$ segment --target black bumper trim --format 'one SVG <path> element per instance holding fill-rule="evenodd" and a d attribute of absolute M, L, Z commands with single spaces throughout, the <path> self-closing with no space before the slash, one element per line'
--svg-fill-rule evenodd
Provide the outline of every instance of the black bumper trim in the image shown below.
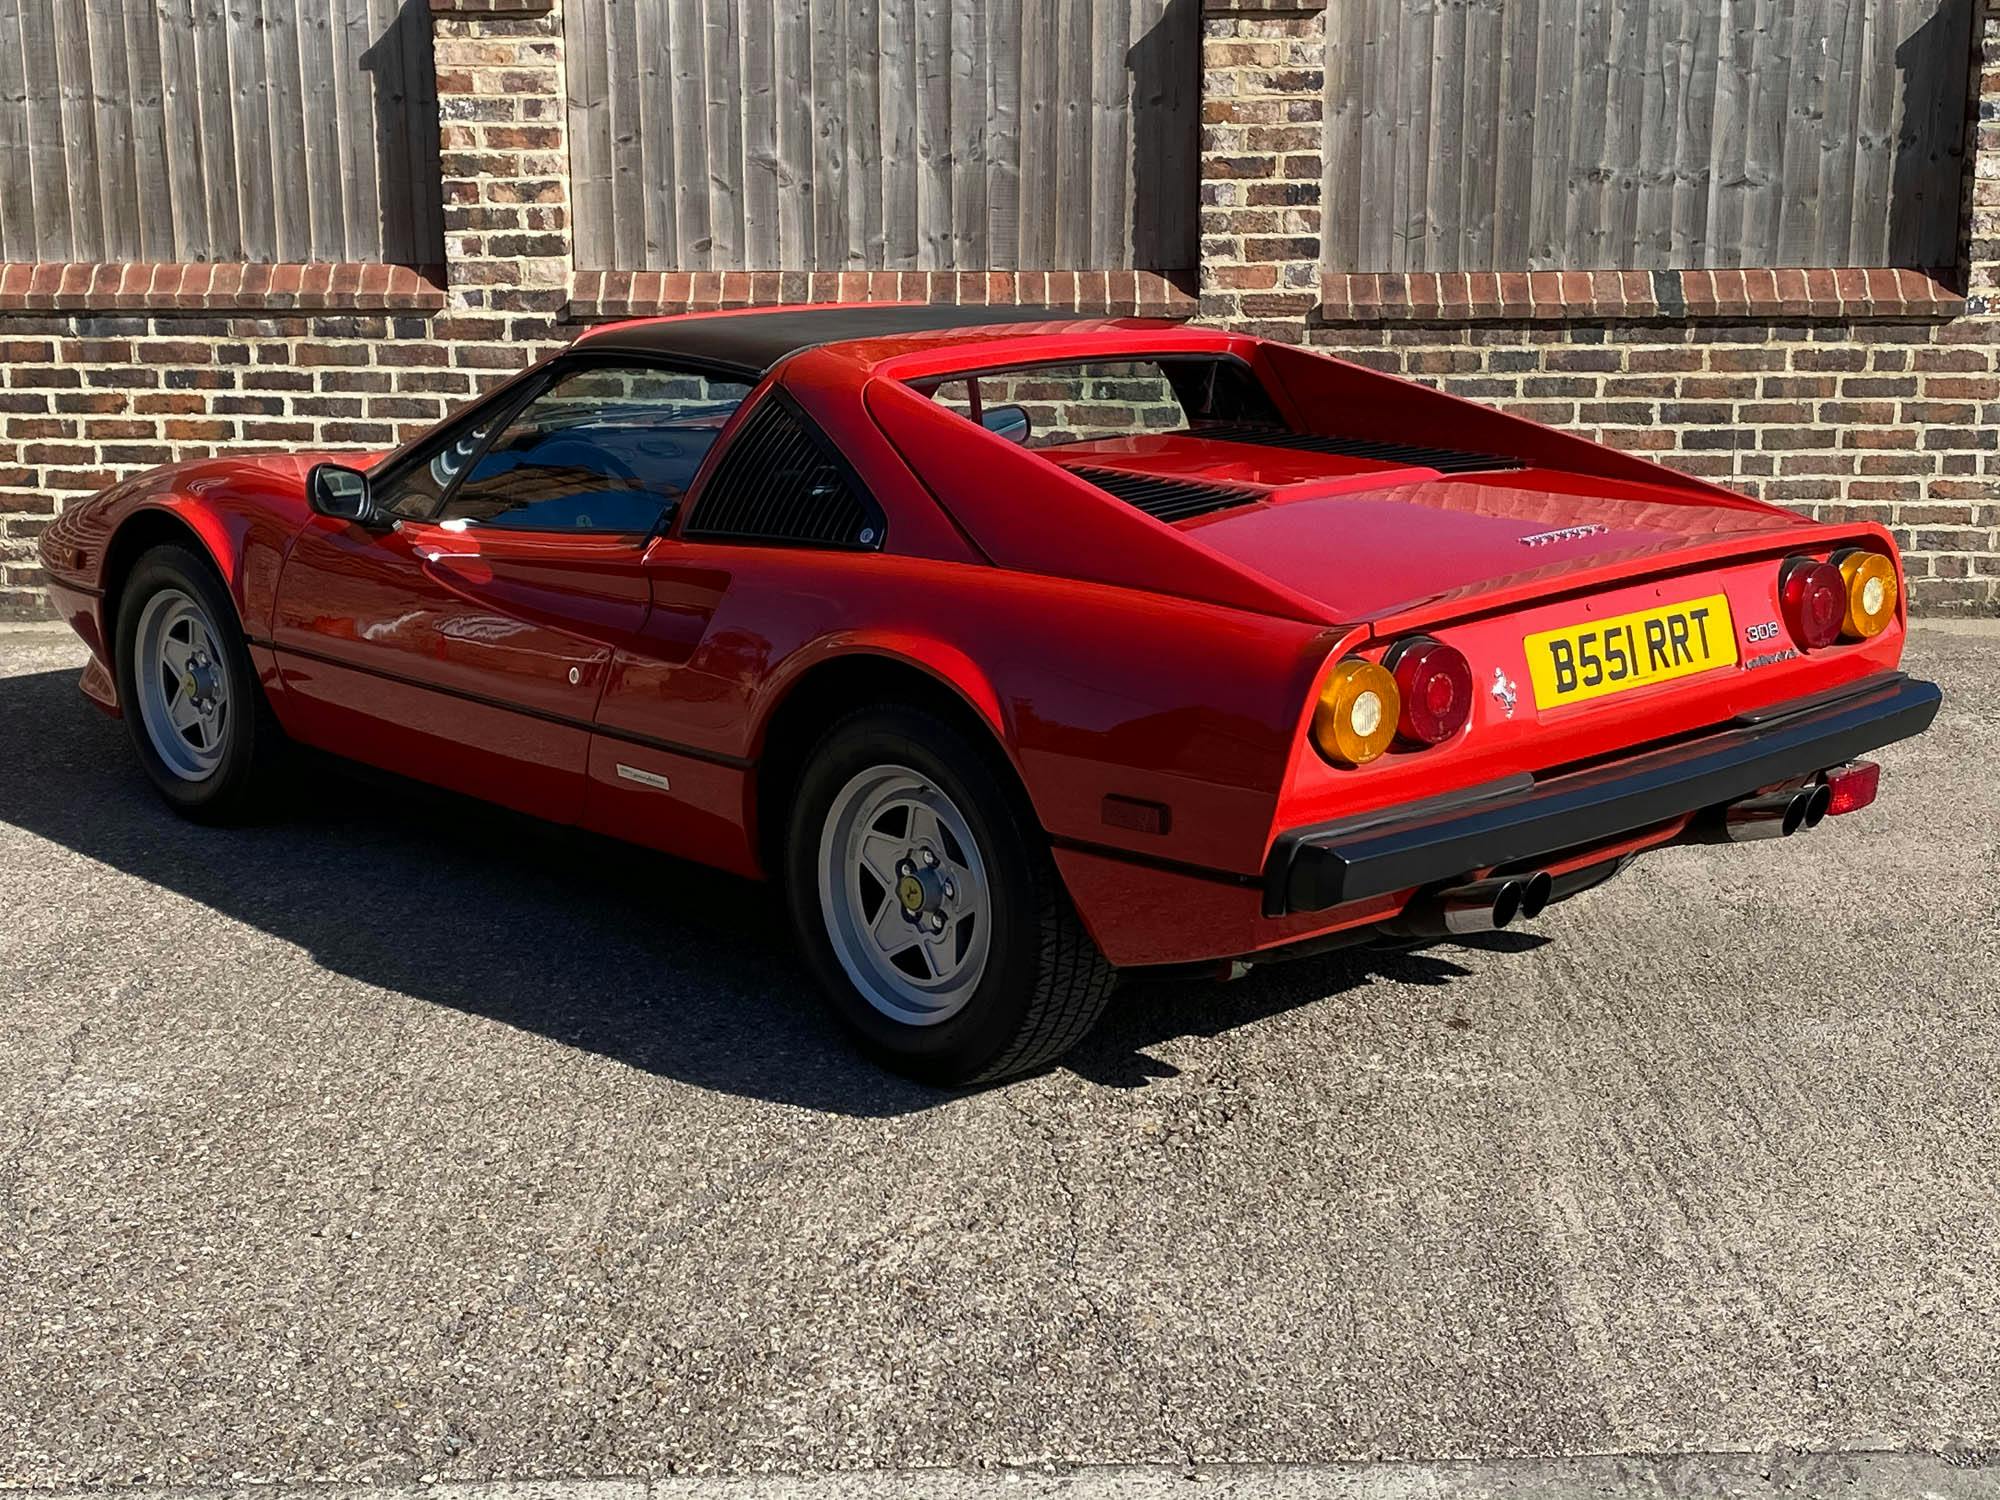
<path fill-rule="evenodd" d="M 1287 831 L 1278 838 L 1265 871 L 1265 915 L 1310 911 L 1463 876 L 1467 872 L 1597 843 L 1749 794 L 1766 785 L 1825 770 L 1883 745 L 1918 734 L 1930 725 L 1942 700 L 1936 685 L 1892 672 L 1779 716 L 1746 721 L 1694 739 L 1523 786 L 1505 783 L 1450 810 L 1403 809 L 1400 813 L 1375 813 Z"/>

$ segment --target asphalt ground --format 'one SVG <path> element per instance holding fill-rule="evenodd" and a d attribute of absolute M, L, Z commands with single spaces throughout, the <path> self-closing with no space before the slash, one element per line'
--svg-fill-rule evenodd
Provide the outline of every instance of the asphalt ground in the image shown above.
<path fill-rule="evenodd" d="M 759 888 L 406 789 L 327 775 L 285 820 L 229 832 L 181 824 L 155 803 L 122 736 L 76 695 L 80 650 L 57 632 L 0 632 L 0 1484 L 175 1485 L 1039 1465 L 1196 1465 L 1839 1450 L 1945 1455 L 1954 1475 L 2000 1440 L 2000 630 L 1921 628 L 1908 665 L 1944 684 L 1947 704 L 1929 737 L 1888 751 L 1878 806 L 1786 843 L 1666 851 L 1515 935 L 1403 957 L 1336 956 L 1258 971 L 1236 985 L 1135 984 L 1066 1068 L 966 1097 L 891 1080 L 848 1052 L 819 1009 Z"/>

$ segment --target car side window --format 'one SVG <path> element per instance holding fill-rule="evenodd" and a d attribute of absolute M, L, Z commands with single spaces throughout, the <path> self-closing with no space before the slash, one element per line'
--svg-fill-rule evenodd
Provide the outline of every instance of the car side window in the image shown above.
<path fill-rule="evenodd" d="M 497 415 L 476 424 L 463 425 L 425 457 L 410 462 L 386 482 L 376 485 L 374 499 L 379 509 L 400 519 L 425 520 L 434 514 L 440 500 L 479 449 L 497 419 Z"/>
<path fill-rule="evenodd" d="M 519 529 L 637 533 L 649 532 L 687 488 L 727 418 L 751 391 L 741 382 L 658 366 L 591 364 L 562 375 L 519 410 L 478 456 L 471 470 L 449 494 L 439 518 L 445 524 Z"/>

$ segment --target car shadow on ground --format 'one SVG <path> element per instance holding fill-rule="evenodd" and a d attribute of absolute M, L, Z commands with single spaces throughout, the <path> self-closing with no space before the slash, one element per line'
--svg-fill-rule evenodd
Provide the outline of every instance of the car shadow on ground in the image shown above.
<path fill-rule="evenodd" d="M 74 671 L 0 677 L 0 724 L 10 728 L 10 767 L 0 781 L 0 820 L 306 950 L 331 974 L 495 1021 L 706 1089 L 845 1114 L 882 1117 L 927 1109 L 953 1096 L 888 1075 L 853 1051 L 823 1009 L 792 949 L 784 913 L 767 886 L 314 757 L 296 772 L 296 793 L 272 820 L 245 828 L 211 829 L 178 820 L 159 802 L 134 759 L 123 729 L 79 700 Z M 1445 983 L 1467 971 L 1442 955 L 1344 952 L 1257 970 L 1236 984 L 1142 978 L 1121 986 L 1103 1023 L 1063 1064 L 1103 1086 L 1137 1087 L 1174 1072 L 1149 1052 L 1177 1036 L 1213 1036 L 1387 977 L 1405 983 Z"/>

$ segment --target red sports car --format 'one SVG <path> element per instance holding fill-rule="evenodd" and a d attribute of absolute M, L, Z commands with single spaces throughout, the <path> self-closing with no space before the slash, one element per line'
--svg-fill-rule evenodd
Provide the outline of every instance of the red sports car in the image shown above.
<path fill-rule="evenodd" d="M 1858 756 L 1928 726 L 1940 694 L 1896 670 L 1906 628 L 1897 549 L 1879 525 L 1814 522 L 1583 440 L 1301 349 L 1222 331 L 1139 320 L 1070 321 L 1044 310 L 883 305 L 708 314 L 601 327 L 391 455 L 259 455 L 187 463 L 130 480 L 64 512 L 41 544 L 54 595 L 92 651 L 82 690 L 127 723 L 144 769 L 176 810 L 218 820 L 251 808 L 290 741 L 780 885 L 835 1011 L 878 1058 L 934 1082 L 991 1080 L 1048 1064 L 1089 1030 L 1122 968 L 1254 963 L 1361 941 L 1414 943 L 1524 920 L 1656 846 L 1696 838 L 1789 835 L 1873 799 L 1878 769 Z"/>

